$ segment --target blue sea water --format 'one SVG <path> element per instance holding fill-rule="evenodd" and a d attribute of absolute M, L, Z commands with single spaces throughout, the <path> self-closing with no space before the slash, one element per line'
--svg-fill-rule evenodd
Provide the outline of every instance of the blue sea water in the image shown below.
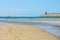
<path fill-rule="evenodd" d="M 29 18 L 0 18 L 0 20 L 11 21 L 42 21 L 49 20 L 53 20 L 56 21 L 54 20 L 60 21 L 60 18 L 31 18 L 27 17 Z"/>
<path fill-rule="evenodd" d="M 59 25 L 55 24 L 48 23 L 38 22 L 32 22 L 35 21 L 40 21 L 51 20 L 56 21 L 54 20 L 59 21 L 60 21 L 60 18 L 0 18 L 0 23 L 1 25 L 6 24 L 15 24 L 22 25 L 20 24 L 25 25 L 31 25 L 36 26 L 36 27 L 45 29 L 46 31 L 53 34 L 57 36 L 60 36 L 60 23 Z M 33 21 L 31 22 L 26 22 L 28 21 Z"/>

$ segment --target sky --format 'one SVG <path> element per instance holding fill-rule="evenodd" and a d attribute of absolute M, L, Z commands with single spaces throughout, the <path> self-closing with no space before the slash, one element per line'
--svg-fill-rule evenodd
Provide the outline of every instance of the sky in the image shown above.
<path fill-rule="evenodd" d="M 0 0 L 0 16 L 38 16 L 42 15 L 47 11 L 49 13 L 60 13 L 60 0 Z"/>

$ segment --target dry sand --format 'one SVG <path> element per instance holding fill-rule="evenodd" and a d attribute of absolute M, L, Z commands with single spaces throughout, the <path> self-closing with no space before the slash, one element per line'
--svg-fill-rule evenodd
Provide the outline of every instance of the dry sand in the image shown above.
<path fill-rule="evenodd" d="M 24 25 L 0 25 L 0 40 L 59 40 L 57 36 L 56 38 L 56 36 L 46 32 L 45 30 L 41 28 L 37 28 L 32 26 Z"/>

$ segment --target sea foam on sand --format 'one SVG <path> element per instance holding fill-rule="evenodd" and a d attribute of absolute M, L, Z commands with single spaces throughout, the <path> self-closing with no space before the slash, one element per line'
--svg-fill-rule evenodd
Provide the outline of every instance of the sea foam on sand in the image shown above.
<path fill-rule="evenodd" d="M 41 28 L 37 28 L 32 26 L 24 25 L 0 25 L 0 40 L 59 40 L 57 36 L 56 38 L 56 36 L 51 34 L 47 32 L 43 29 Z"/>

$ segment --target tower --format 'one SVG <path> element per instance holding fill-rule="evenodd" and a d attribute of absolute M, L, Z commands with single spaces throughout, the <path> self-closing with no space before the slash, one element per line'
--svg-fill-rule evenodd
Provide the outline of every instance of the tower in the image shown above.
<path fill-rule="evenodd" d="M 47 14 L 47 12 L 44 13 Z"/>

